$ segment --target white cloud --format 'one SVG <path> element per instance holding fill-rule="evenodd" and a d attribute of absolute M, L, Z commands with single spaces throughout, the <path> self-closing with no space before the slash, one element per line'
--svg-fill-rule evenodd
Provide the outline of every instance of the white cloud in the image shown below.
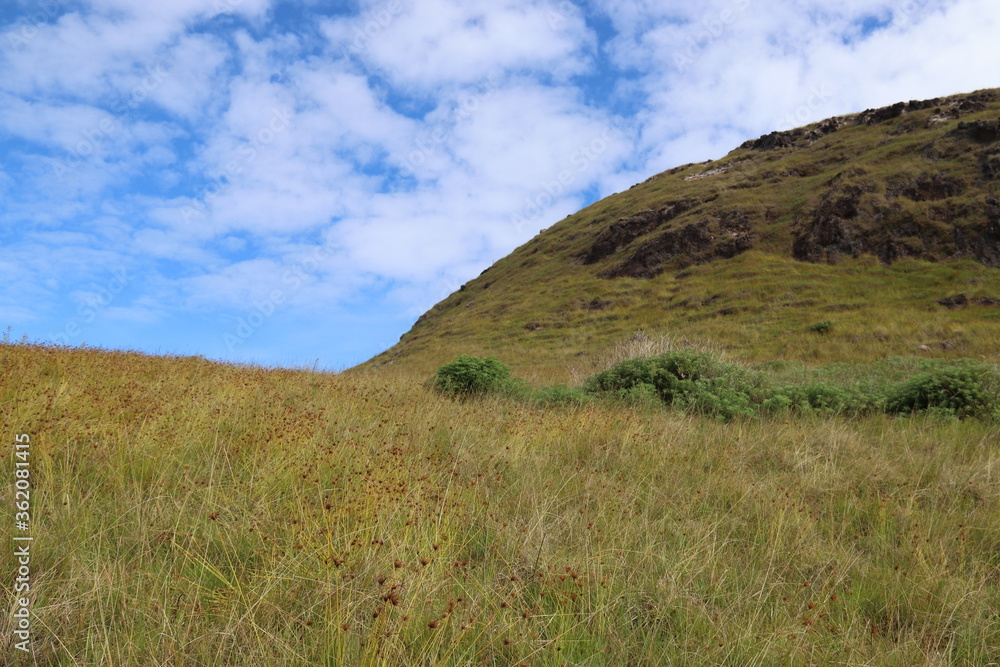
<path fill-rule="evenodd" d="M 382 7 L 372 2 L 361 19 L 338 19 L 325 22 L 323 28 L 335 52 L 353 54 L 372 64 L 393 81 L 404 88 L 467 84 L 511 71 L 527 70 L 546 73 L 560 79 L 585 71 L 587 59 L 584 49 L 593 42 L 580 13 L 570 4 L 541 1 L 487 0 L 422 0 L 418 2 L 391 2 Z"/>

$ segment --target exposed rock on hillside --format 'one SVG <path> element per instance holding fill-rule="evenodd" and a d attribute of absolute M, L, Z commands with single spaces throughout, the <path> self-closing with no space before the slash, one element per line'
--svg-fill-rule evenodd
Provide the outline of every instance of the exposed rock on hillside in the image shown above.
<path fill-rule="evenodd" d="M 742 209 L 731 209 L 714 217 L 689 224 L 679 229 L 668 231 L 641 244 L 628 260 L 599 275 L 606 278 L 622 277 L 649 278 L 659 275 L 672 260 L 678 260 L 679 267 L 708 261 L 733 257 L 753 247 L 757 237 L 753 230 L 752 217 L 764 217 Z"/>
<path fill-rule="evenodd" d="M 658 210 L 646 210 L 614 222 L 598 235 L 593 244 L 582 257 L 584 264 L 592 264 L 606 259 L 636 239 L 656 229 L 696 206 L 697 202 L 689 198 L 669 203 Z"/>

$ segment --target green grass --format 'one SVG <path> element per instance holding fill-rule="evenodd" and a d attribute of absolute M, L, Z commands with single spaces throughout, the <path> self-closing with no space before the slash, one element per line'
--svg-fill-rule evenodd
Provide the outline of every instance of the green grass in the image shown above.
<path fill-rule="evenodd" d="M 0 422 L 12 442 L 1 450 L 6 479 L 12 480 L 13 433 L 31 434 L 34 530 L 32 598 L 35 664 L 480 664 L 983 665 L 1000 660 L 1000 482 L 997 465 L 1000 431 L 992 422 L 921 417 L 795 417 L 722 423 L 677 412 L 599 403 L 547 405 L 488 395 L 462 404 L 425 387 L 425 376 L 391 368 L 334 375 L 217 365 L 197 359 L 5 345 L 0 346 Z M 6 607 L 10 608 L 15 560 L 6 548 L 0 561 Z M 789 379 L 812 372 L 805 365 L 772 363 L 770 372 Z M 851 371 L 831 366 L 820 373 L 830 381 Z M 4 483 L 0 503 L 12 507 L 12 484 Z"/>
<path fill-rule="evenodd" d="M 798 262 L 792 259 L 751 251 L 732 259 L 706 264 L 652 280 L 622 279 L 607 281 L 589 275 L 585 267 L 555 267 L 543 280 L 544 290 L 533 294 L 530 285 L 512 285 L 508 291 L 470 286 L 439 305 L 394 348 L 373 360 L 376 364 L 391 361 L 428 375 L 460 354 L 494 356 L 509 361 L 515 373 L 533 382 L 574 380 L 569 368 L 591 371 L 602 351 L 637 332 L 653 338 L 663 335 L 690 342 L 708 344 L 746 363 L 782 359 L 814 364 L 880 360 L 887 357 L 919 355 L 934 359 L 981 358 L 991 363 L 999 363 L 1000 307 L 975 305 L 950 310 L 936 301 L 956 293 L 1000 298 L 1000 271 L 971 262 L 936 263 L 904 260 L 887 267 L 869 259 L 847 260 L 833 266 Z M 614 303 L 605 309 L 593 312 L 580 306 L 598 296 Z M 828 333 L 819 335 L 810 327 L 824 320 L 836 320 Z M 541 325 L 535 332 L 525 329 L 530 322 Z"/>
<path fill-rule="evenodd" d="M 787 414 L 858 415 L 873 413 L 904 414 L 926 413 L 949 418 L 975 418 L 1000 421 L 1000 367 L 969 359 L 949 361 L 912 358 L 894 358 L 871 364 L 849 363 L 812 367 L 786 362 L 764 363 L 752 367 L 725 361 L 709 351 L 669 348 L 669 339 L 656 354 L 640 353 L 613 361 L 605 369 L 587 378 L 580 387 L 533 387 L 520 378 L 510 377 L 510 367 L 496 359 L 484 359 L 464 355 L 440 368 L 428 384 L 447 397 L 467 400 L 485 395 L 503 395 L 537 405 L 583 405 L 597 400 L 624 405 L 648 404 L 726 420 Z"/>

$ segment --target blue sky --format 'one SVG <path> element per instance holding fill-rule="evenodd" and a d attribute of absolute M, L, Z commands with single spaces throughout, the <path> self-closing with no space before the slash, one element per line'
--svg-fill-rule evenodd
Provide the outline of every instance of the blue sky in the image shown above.
<path fill-rule="evenodd" d="M 422 312 L 550 224 L 596 200 L 679 164 L 719 158 L 747 138 L 864 108 L 1000 85 L 1000 4 L 993 0 L 708 0 L 696 3 L 670 0 L 383 0 L 348 2 L 253 0 L 7 0 L 0 9 L 0 325 L 16 339 L 193 355 L 232 361 L 341 369 L 390 347 Z"/>

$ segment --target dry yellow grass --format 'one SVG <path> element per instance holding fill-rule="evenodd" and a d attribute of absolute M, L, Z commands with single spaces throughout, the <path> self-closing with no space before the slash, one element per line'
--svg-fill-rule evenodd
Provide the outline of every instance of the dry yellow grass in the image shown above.
<path fill-rule="evenodd" d="M 982 665 L 1000 661 L 1000 436 L 997 425 L 918 418 L 812 419 L 719 423 L 671 413 L 595 406 L 544 411 L 500 399 L 454 403 L 427 390 L 422 377 L 391 368 L 337 375 L 216 365 L 197 359 L 3 345 L 0 354 L 4 479 L 0 504 L 11 508 L 13 434 L 27 432 L 32 440 L 34 664 L 93 665 L 475 664 Z M 7 547 L 0 558 L 6 609 L 10 609 L 14 561 Z M 0 632 L 10 638 L 11 618 L 5 615 Z M 0 531 L 8 545 L 12 516 Z"/>

